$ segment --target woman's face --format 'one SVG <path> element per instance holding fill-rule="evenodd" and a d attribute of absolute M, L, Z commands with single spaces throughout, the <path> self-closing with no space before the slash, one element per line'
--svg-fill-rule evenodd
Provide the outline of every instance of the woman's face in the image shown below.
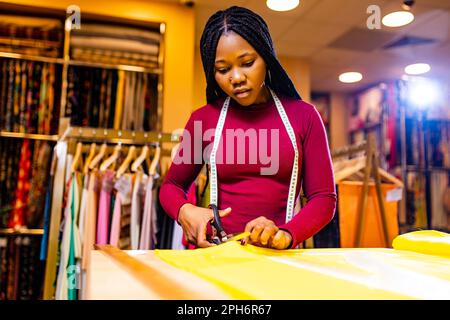
<path fill-rule="evenodd" d="M 264 60 L 248 42 L 239 35 L 233 32 L 225 33 L 220 37 L 216 51 L 215 64 L 215 80 L 223 91 L 243 106 L 248 106 L 254 104 L 262 103 L 268 100 L 269 92 L 263 85 L 266 75 L 266 65 Z"/>

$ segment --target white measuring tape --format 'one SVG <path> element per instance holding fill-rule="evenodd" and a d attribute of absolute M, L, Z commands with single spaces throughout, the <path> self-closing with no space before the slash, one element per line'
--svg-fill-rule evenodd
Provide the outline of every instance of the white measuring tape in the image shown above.
<path fill-rule="evenodd" d="M 281 102 L 274 92 L 269 88 L 276 105 L 278 111 L 292 143 L 295 155 L 291 177 L 286 212 L 286 222 L 290 221 L 294 214 L 296 188 L 298 176 L 298 162 L 299 154 L 298 152 L 295 134 Z M 216 161 L 216 156 L 222 133 L 230 101 L 230 97 L 227 97 L 223 105 L 215 131 L 213 147 L 210 157 L 210 165 L 211 169 L 210 174 L 210 203 L 218 206 L 218 185 Z"/>

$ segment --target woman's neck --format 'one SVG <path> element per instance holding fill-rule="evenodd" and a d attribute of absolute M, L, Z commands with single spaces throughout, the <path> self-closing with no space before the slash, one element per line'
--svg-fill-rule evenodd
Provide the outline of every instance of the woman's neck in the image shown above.
<path fill-rule="evenodd" d="M 268 90 L 267 86 L 264 85 L 261 89 L 260 93 L 259 94 L 254 103 L 255 104 L 260 104 L 268 102 L 271 97 L 270 91 Z"/>

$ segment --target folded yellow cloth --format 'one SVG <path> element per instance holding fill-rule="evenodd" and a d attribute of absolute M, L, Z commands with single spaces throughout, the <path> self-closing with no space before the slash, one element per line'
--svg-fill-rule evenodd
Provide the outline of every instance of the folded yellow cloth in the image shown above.
<path fill-rule="evenodd" d="M 438 231 L 432 230 L 425 230 L 421 231 L 417 231 L 404 234 L 398 236 L 394 239 L 392 244 L 394 249 L 401 250 L 412 251 L 420 253 L 435 255 L 446 257 L 450 257 L 450 234 Z"/>

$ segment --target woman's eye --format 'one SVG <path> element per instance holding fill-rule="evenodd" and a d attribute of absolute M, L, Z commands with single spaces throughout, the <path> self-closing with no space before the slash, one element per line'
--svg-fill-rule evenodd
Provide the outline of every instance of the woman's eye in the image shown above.
<path fill-rule="evenodd" d="M 217 69 L 217 73 L 218 72 L 222 74 L 224 74 L 228 72 L 228 69 Z"/>
<path fill-rule="evenodd" d="M 254 61 L 250 61 L 245 63 L 242 65 L 246 67 L 251 67 L 253 65 Z"/>

